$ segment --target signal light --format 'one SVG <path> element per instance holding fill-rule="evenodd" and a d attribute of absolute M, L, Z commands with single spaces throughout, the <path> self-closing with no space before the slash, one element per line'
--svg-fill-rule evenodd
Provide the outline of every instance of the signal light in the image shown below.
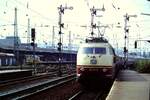
<path fill-rule="evenodd" d="M 128 17 L 127 15 L 126 20 L 129 21 L 129 16 Z"/>
<path fill-rule="evenodd" d="M 61 46 L 63 44 L 60 42 L 59 41 L 58 46 Z"/>
<path fill-rule="evenodd" d="M 96 24 L 92 24 L 92 27 L 96 29 Z"/>
<path fill-rule="evenodd" d="M 32 28 L 31 31 L 31 36 L 33 42 L 35 38 L 35 28 Z"/>
<path fill-rule="evenodd" d="M 94 32 L 91 32 L 91 35 L 94 35 Z"/>
<path fill-rule="evenodd" d="M 62 26 L 60 27 L 64 28 L 64 23 L 63 23 L 59 25 Z"/>
<path fill-rule="evenodd" d="M 137 48 L 137 41 L 135 41 L 135 48 Z"/>
<path fill-rule="evenodd" d="M 93 14 L 96 15 L 96 10 L 95 11 L 94 9 Z"/>
<path fill-rule="evenodd" d="M 31 46 L 35 46 L 35 42 L 34 44 L 35 40 L 35 28 L 32 28 L 31 31 L 31 37 L 32 43 L 31 41 Z"/>
<path fill-rule="evenodd" d="M 128 33 L 129 33 L 129 29 L 124 30 Z"/>
<path fill-rule="evenodd" d="M 34 38 L 32 38 L 32 41 L 34 41 Z"/>

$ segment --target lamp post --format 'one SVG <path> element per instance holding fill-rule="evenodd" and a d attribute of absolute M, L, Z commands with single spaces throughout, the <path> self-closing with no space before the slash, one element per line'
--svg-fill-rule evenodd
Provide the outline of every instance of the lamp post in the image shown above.
<path fill-rule="evenodd" d="M 58 26 L 53 26 L 52 39 L 52 48 L 55 49 L 55 42 L 54 44 L 55 38 L 55 28 Z"/>
<path fill-rule="evenodd" d="M 19 65 L 19 48 L 18 37 L 19 39 L 18 34 L 18 29 L 17 16 L 17 8 L 15 8 L 15 12 L 14 25 L 14 52 L 16 60 L 16 65 Z"/>

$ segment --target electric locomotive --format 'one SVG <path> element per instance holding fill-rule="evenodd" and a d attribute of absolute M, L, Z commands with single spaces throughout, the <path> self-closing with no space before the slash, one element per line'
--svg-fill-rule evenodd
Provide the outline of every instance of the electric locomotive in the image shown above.
<path fill-rule="evenodd" d="M 114 78 L 117 71 L 116 64 L 116 56 L 113 48 L 109 43 L 104 37 L 91 37 L 86 39 L 85 43 L 81 44 L 81 45 L 78 51 L 77 56 L 77 64 L 76 68 L 77 72 L 77 80 L 81 83 L 86 80 L 91 78 L 97 80 L 111 79 L 112 80 Z"/>

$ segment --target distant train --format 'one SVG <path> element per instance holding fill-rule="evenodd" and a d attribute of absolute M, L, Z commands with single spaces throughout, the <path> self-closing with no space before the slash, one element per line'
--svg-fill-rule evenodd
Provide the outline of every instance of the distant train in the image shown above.
<path fill-rule="evenodd" d="M 0 66 L 8 66 L 8 65 L 10 66 L 13 65 L 11 66 L 16 65 L 16 60 L 14 54 L 10 53 L 6 53 L 0 52 Z"/>
<path fill-rule="evenodd" d="M 92 78 L 101 79 L 107 78 L 109 79 L 113 79 L 118 71 L 119 69 L 119 65 L 118 67 L 116 63 L 118 59 L 118 58 L 115 54 L 113 47 L 109 44 L 107 40 L 102 37 L 90 37 L 92 38 L 87 38 L 85 43 L 82 44 L 79 49 L 77 55 L 77 68 L 76 66 L 77 74 L 77 78 L 80 83 L 81 83 L 87 79 L 91 78 L 91 76 L 95 76 Z"/>
<path fill-rule="evenodd" d="M 25 60 L 26 64 L 30 64 L 28 65 L 33 64 L 34 64 L 34 59 L 35 61 L 35 63 L 40 63 L 41 61 L 39 56 L 37 55 L 33 56 L 35 55 L 26 55 L 25 59 L 26 57 L 26 62 Z"/>

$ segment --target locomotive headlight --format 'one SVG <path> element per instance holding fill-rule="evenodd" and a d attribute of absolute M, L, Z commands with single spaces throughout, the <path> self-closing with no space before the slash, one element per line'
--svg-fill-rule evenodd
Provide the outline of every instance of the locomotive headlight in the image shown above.
<path fill-rule="evenodd" d="M 102 71 L 105 72 L 108 70 L 104 68 L 103 67 Z"/>

